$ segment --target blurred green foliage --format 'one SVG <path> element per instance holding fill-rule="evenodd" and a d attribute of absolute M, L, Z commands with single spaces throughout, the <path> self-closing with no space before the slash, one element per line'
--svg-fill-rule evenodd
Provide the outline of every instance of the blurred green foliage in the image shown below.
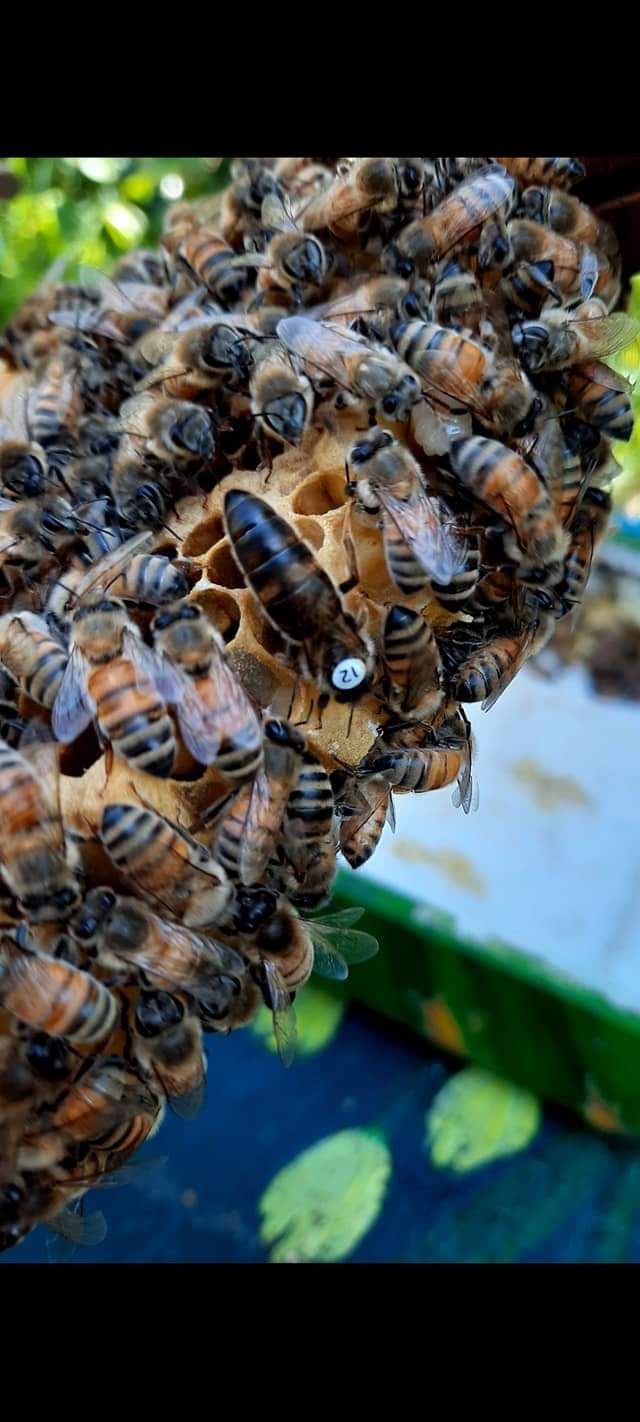
<path fill-rule="evenodd" d="M 20 183 L 15 196 L 3 199 L 0 191 L 0 325 L 4 324 L 58 258 L 67 257 L 64 279 L 74 279 L 79 263 L 108 271 L 120 255 L 132 247 L 157 245 L 166 209 L 172 200 L 193 198 L 218 190 L 228 182 L 230 158 L 69 158 L 19 157 L 1 159 L 3 169 Z"/>
<path fill-rule="evenodd" d="M 621 474 L 614 484 L 614 501 L 620 507 L 624 507 L 633 518 L 640 516 L 640 338 L 623 351 L 607 360 L 610 367 L 628 379 L 633 387 L 631 401 L 634 413 L 634 427 L 631 440 L 627 443 L 615 443 L 612 450 L 621 467 Z M 627 313 L 640 322 L 640 274 L 636 274 L 631 279 Z"/>

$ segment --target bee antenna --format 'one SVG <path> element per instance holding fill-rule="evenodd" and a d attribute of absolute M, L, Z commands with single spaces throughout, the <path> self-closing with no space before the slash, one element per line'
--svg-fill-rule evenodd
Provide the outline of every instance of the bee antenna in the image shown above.
<path fill-rule="evenodd" d="M 167 523 L 161 522 L 160 526 L 166 530 L 170 535 L 178 541 L 179 540 L 179 536 Z"/>

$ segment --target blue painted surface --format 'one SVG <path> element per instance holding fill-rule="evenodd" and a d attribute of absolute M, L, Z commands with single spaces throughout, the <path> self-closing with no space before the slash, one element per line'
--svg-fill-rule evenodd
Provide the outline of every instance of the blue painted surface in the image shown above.
<path fill-rule="evenodd" d="M 142 1156 L 168 1155 L 167 1163 L 133 1186 L 89 1194 L 86 1210 L 103 1209 L 109 1232 L 102 1246 L 77 1251 L 71 1268 L 90 1263 L 218 1262 L 223 1263 L 268 1262 L 268 1252 L 259 1240 L 258 1200 L 274 1175 L 303 1150 L 336 1131 L 375 1124 L 384 1131 L 394 1168 L 379 1218 L 350 1257 L 353 1262 L 429 1262 L 640 1261 L 640 1146 L 599 1136 L 549 1114 L 531 1145 L 519 1154 L 460 1177 L 433 1167 L 424 1152 L 425 1112 L 458 1063 L 389 1029 L 385 1023 L 351 1009 L 328 1048 L 286 1070 L 249 1030 L 225 1039 L 209 1038 L 208 1101 L 197 1121 L 185 1122 L 170 1117 Z M 8 1266 L 47 1261 L 46 1232 L 40 1229 L 0 1261 Z"/>

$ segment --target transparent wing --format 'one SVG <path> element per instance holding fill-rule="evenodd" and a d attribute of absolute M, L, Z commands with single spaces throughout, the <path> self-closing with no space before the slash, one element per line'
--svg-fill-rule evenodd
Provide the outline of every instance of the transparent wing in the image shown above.
<path fill-rule="evenodd" d="M 261 211 L 261 223 L 264 228 L 278 230 L 296 228 L 291 213 L 285 201 L 274 192 L 267 194 L 263 201 Z"/>
<path fill-rule="evenodd" d="M 175 704 L 185 692 L 184 684 L 188 680 L 167 658 L 148 646 L 132 628 L 125 628 L 122 637 L 122 654 L 130 660 L 139 679 L 139 685 L 142 690 L 149 681 L 167 704 Z M 187 689 L 193 694 L 192 689 L 188 684 Z"/>
<path fill-rule="evenodd" d="M 489 696 L 482 701 L 482 711 L 488 711 L 492 708 L 514 678 L 526 660 L 532 648 L 534 637 L 534 629 L 524 634 L 521 650 L 509 667 L 504 673 L 496 686 Z"/>
<path fill-rule="evenodd" d="M 337 928 L 348 928 L 359 922 L 365 911 L 363 907 L 354 907 L 322 915 L 318 918 L 304 920 L 310 925 L 319 925 L 322 929 Z"/>
<path fill-rule="evenodd" d="M 105 587 L 108 581 L 114 581 L 132 557 L 153 544 L 154 536 L 151 531 L 142 531 L 110 552 L 88 571 L 84 578 L 78 583 L 75 593 L 77 599 L 82 600 L 98 585 Z M 106 500 L 96 501 L 101 504 L 106 504 Z"/>
<path fill-rule="evenodd" d="M 442 397 L 446 406 L 447 399 L 455 401 L 469 411 L 481 415 L 483 411 L 483 406 L 477 387 L 452 369 L 444 365 L 438 349 L 421 352 L 420 367 L 415 372 L 425 392 L 437 401 L 438 395 Z"/>
<path fill-rule="evenodd" d="M 428 576 L 445 585 L 449 583 L 465 566 L 467 554 L 467 545 L 452 528 L 449 520 L 443 516 L 443 506 L 421 490 L 408 501 L 400 500 L 391 492 L 383 487 L 376 486 L 376 494 L 385 512 Z"/>
<path fill-rule="evenodd" d="M 577 330 L 588 337 L 590 351 L 594 357 L 603 358 L 626 348 L 637 341 L 640 336 L 640 322 L 621 312 L 599 317 L 593 317 L 570 322 L 571 329 Z"/>
<path fill-rule="evenodd" d="M 222 739 L 237 733 L 239 727 L 247 727 L 247 740 L 259 742 L 261 733 L 259 720 L 239 681 L 223 656 L 219 655 L 212 664 L 211 679 L 215 688 L 214 705 L 205 704 L 198 694 L 190 679 L 185 677 L 186 686 L 177 703 L 177 711 L 180 728 L 186 747 L 194 758 L 204 765 L 212 764 L 216 759 Z"/>
<path fill-rule="evenodd" d="M 198 1086 L 178 1096 L 169 1097 L 169 1106 L 173 1114 L 180 1119 L 189 1120 L 195 1119 L 202 1109 L 206 1099 L 206 1081 L 204 1077 Z"/>
<path fill-rule="evenodd" d="M 270 813 L 270 781 L 264 769 L 260 769 L 254 777 L 250 788 L 246 815 L 244 822 L 240 855 L 240 877 L 245 884 L 250 885 L 260 877 L 270 857 L 278 827 L 274 830 L 273 819 Z"/>
<path fill-rule="evenodd" d="M 73 648 L 54 705 L 52 715 L 52 731 L 57 740 L 66 743 L 72 742 L 87 728 L 95 713 L 95 704 L 88 691 L 87 684 L 87 675 L 88 665 L 82 652 L 77 648 Z"/>
<path fill-rule="evenodd" d="M 346 374 L 345 362 L 357 347 L 367 347 L 367 343 L 353 333 L 349 334 L 342 329 L 303 317 L 288 317 L 278 323 L 276 334 L 291 351 L 307 362 L 339 380 L 343 380 Z"/>
<path fill-rule="evenodd" d="M 103 1242 L 107 1234 L 107 1224 L 104 1214 L 99 1210 L 86 1215 L 75 1211 L 72 1205 L 65 1208 L 56 1216 L 47 1221 L 47 1228 L 57 1237 L 47 1241 L 47 1251 L 49 1262 L 54 1263 L 69 1262 L 78 1246 L 87 1247 L 95 1246 Z"/>
<path fill-rule="evenodd" d="M 280 1060 L 286 1068 L 294 1062 L 297 1046 L 297 1026 L 295 1012 L 291 1003 L 289 994 L 275 965 L 268 960 L 263 960 L 263 970 L 271 1002 L 274 1035 Z"/>
<path fill-rule="evenodd" d="M 337 981 L 344 981 L 348 978 L 349 970 L 347 962 L 339 952 L 331 947 L 315 934 L 311 925 L 309 925 L 314 947 L 314 971 L 318 976 Z"/>

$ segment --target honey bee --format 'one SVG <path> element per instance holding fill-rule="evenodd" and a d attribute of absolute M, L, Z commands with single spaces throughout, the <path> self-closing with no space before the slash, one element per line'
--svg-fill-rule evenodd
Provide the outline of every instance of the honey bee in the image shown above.
<path fill-rule="evenodd" d="M 192 756 L 203 764 L 215 763 L 219 772 L 232 781 L 242 781 L 255 774 L 262 761 L 262 727 L 252 704 L 226 659 L 222 638 L 195 603 L 181 603 L 156 615 L 152 625 L 154 644 L 159 655 L 183 671 L 193 687 L 193 698 L 177 702 L 176 710 L 183 739 Z M 199 706 L 199 716 L 193 714 L 194 701 Z"/>
<path fill-rule="evenodd" d="M 171 476 L 169 470 L 146 458 L 144 449 L 125 433 L 121 438 L 111 477 L 111 486 L 117 512 L 122 521 L 134 529 L 157 529 L 164 526 L 164 522 L 171 505 Z"/>
<path fill-rule="evenodd" d="M 38 1132 L 25 1137 L 18 1153 L 18 1168 L 26 1171 L 48 1169 L 60 1162 L 74 1145 L 99 1146 L 101 1151 L 128 1154 L 145 1140 L 158 1117 L 159 1105 L 157 1097 L 123 1058 L 115 1057 L 87 1058 L 86 1067 L 79 1074 Z"/>
<path fill-rule="evenodd" d="M 576 197 L 556 186 L 529 186 L 521 193 L 520 208 L 525 217 L 601 252 L 614 260 L 620 255 L 617 239 L 611 226 Z"/>
<path fill-rule="evenodd" d="M 95 939 L 98 963 L 104 949 L 109 959 L 113 955 L 134 970 L 143 973 L 156 985 L 173 991 L 186 992 L 195 998 L 214 989 L 219 975 L 227 975 L 241 978 L 244 972 L 243 960 L 237 952 L 223 943 L 162 919 L 136 899 L 112 895 L 112 905 L 97 924 Z"/>
<path fill-rule="evenodd" d="M 223 916 L 232 891 L 222 867 L 213 860 L 207 849 L 175 824 L 146 807 L 112 802 L 104 808 L 99 831 L 100 841 L 115 867 L 142 891 L 188 927 L 202 928 L 215 923 Z"/>
<path fill-rule="evenodd" d="M 224 518 L 232 552 L 246 582 L 267 619 L 282 633 L 321 691 L 344 701 L 360 697 L 371 685 L 375 664 L 373 648 L 344 607 L 338 590 L 330 577 L 318 563 L 312 550 L 297 534 L 291 525 L 264 500 L 243 490 L 229 490 L 225 495 Z"/>
<path fill-rule="evenodd" d="M 4 1008 L 35 1031 L 47 1033 L 50 1037 L 62 1037 L 73 1043 L 95 1043 L 107 1040 L 114 1026 L 118 1012 L 118 1001 L 105 985 L 87 973 L 59 959 L 44 954 L 21 951 L 6 938 L 0 948 L 0 995 Z"/>
<path fill-rule="evenodd" d="M 249 963 L 261 963 L 266 957 L 275 959 L 280 982 L 287 994 L 295 992 L 304 986 L 313 972 L 314 960 L 313 941 L 308 926 L 283 898 L 275 912 L 259 929 L 255 937 L 250 940 L 243 940 L 243 954 Z"/>
<path fill-rule="evenodd" d="M 334 797 L 328 773 L 314 755 L 305 750 L 299 769 L 297 780 L 288 798 L 283 825 L 283 844 L 287 858 L 294 871 L 298 883 L 303 883 L 310 865 L 314 862 L 325 842 L 331 843 L 334 815 Z"/>
<path fill-rule="evenodd" d="M 410 283 L 403 278 L 391 275 L 378 276 L 364 278 L 353 290 L 352 284 L 343 295 L 334 297 L 322 305 L 311 308 L 309 314 L 316 320 L 344 324 L 356 333 L 370 340 L 380 342 L 386 340 L 392 323 L 397 320 L 428 319 L 431 288 L 425 280 Z"/>
<path fill-rule="evenodd" d="M 376 849 L 386 823 L 393 831 L 395 827 L 395 812 L 390 787 L 386 779 L 380 775 L 358 782 L 353 781 L 345 787 L 339 801 L 340 818 L 340 850 L 352 869 L 357 869 L 367 862 Z"/>
<path fill-rule="evenodd" d="M 131 284 L 140 284 L 156 286 L 162 288 L 168 284 L 169 276 L 166 259 L 163 253 L 151 249 L 139 248 L 125 254 L 116 264 L 113 270 L 112 277 L 113 284 L 124 284 L 125 288 Z"/>
<path fill-rule="evenodd" d="M 142 382 L 143 388 L 159 388 L 165 396 L 179 401 L 192 398 L 202 391 L 222 387 L 226 390 L 242 389 L 247 385 L 253 361 L 251 338 L 256 336 L 247 317 L 220 314 L 200 321 L 178 334 L 157 330 L 140 343 L 143 355 L 154 367 Z"/>
<path fill-rule="evenodd" d="M 297 873 L 288 860 L 279 865 L 275 876 L 281 891 L 286 894 L 288 900 L 293 907 L 299 910 L 313 911 L 327 904 L 330 900 L 337 869 L 336 856 L 338 845 L 337 832 L 332 829 L 321 839 L 317 840 L 312 851 L 308 856 L 301 872 Z"/>
<path fill-rule="evenodd" d="M 482 289 L 473 271 L 458 261 L 445 260 L 434 281 L 432 310 L 434 321 L 440 325 L 470 331 L 479 337 L 486 310 L 486 306 Z"/>
<path fill-rule="evenodd" d="M 640 323 L 620 312 L 608 316 L 597 298 L 568 311 L 561 309 L 550 310 L 536 321 L 527 321 L 515 326 L 513 332 L 514 347 L 529 372 L 536 373 L 542 370 L 558 370 L 566 367 L 583 364 L 595 359 L 608 356 L 630 345 L 640 334 Z"/>
<path fill-rule="evenodd" d="M 420 218 L 406 226 L 397 239 L 396 247 L 401 258 L 409 261 L 421 272 L 434 262 L 439 260 L 463 241 L 470 243 L 477 241 L 486 222 L 500 211 L 506 215 L 513 206 L 516 194 L 516 184 L 502 166 L 496 165 L 475 172 L 464 180 L 438 204 L 428 216 Z"/>
<path fill-rule="evenodd" d="M 48 464 L 46 452 L 33 438 L 29 420 L 29 398 L 31 391 L 28 376 L 18 375 L 11 383 L 0 404 L 0 482 L 7 495 L 19 498 L 34 498 L 42 494 L 48 479 Z"/>
<path fill-rule="evenodd" d="M 267 291 L 273 286 L 294 295 L 297 299 L 306 301 L 326 283 L 330 262 L 323 245 L 315 236 L 302 232 L 284 201 L 273 192 L 266 196 L 262 206 L 262 226 L 274 232 L 266 249 L 265 264 L 258 270 L 257 291 Z"/>
<path fill-rule="evenodd" d="M 0 741 L 0 800 L 4 811 L 3 831 L 0 847 L 0 873 L 29 922 L 60 919 L 73 909 L 80 899 L 78 882 L 70 863 L 59 804 L 57 749 L 51 741 L 34 741 L 29 745 L 23 738 L 17 750 Z"/>
<path fill-rule="evenodd" d="M 587 489 L 574 516 L 571 527 L 570 542 L 564 566 L 564 576 L 554 591 L 564 609 L 581 602 L 589 576 L 594 552 L 598 543 L 605 534 L 612 507 L 612 500 L 609 493 L 595 486 Z"/>
<path fill-rule="evenodd" d="M 450 453 L 451 467 L 456 477 L 480 501 L 507 519 L 513 528 L 520 549 L 533 560 L 544 565 L 555 564 L 565 556 L 567 540 L 556 514 L 551 497 L 541 479 L 516 451 L 510 450 L 496 441 L 475 436 L 470 439 L 452 441 Z"/>
<path fill-rule="evenodd" d="M 391 607 L 387 613 L 382 635 L 382 661 L 384 670 L 383 693 L 385 704 L 393 711 L 407 717 L 414 714 L 428 721 L 437 713 L 444 701 L 443 673 L 437 641 L 429 624 L 419 612 L 397 605 Z"/>
<path fill-rule="evenodd" d="M 36 613 L 22 611 L 17 613 L 7 613 L 0 620 L 0 659 L 22 690 L 34 701 L 50 710 L 60 688 L 68 659 L 68 652 L 51 634 L 47 621 Z"/>
<path fill-rule="evenodd" d="M 271 719 L 264 723 L 264 765 L 258 769 L 247 786 L 242 788 L 222 815 L 215 828 L 215 856 L 231 879 L 240 879 L 244 885 L 254 885 L 265 870 L 275 848 L 281 829 L 289 796 L 296 783 L 305 746 L 303 735 L 286 721 Z"/>
<path fill-rule="evenodd" d="M 175 764 L 176 746 L 173 728 L 166 709 L 165 699 L 176 701 L 191 689 L 184 689 L 179 678 L 168 670 L 144 643 L 138 628 L 130 621 L 123 602 L 99 595 L 77 606 L 71 625 L 71 653 L 53 709 L 52 725 L 55 738 L 65 743 L 75 740 L 94 718 L 102 740 L 131 766 L 161 777 L 169 777 Z"/>
<path fill-rule="evenodd" d="M 521 261 L 508 275 L 504 275 L 499 285 L 500 294 L 509 306 L 526 317 L 537 318 L 544 307 L 561 305 L 562 298 L 558 289 L 553 283 L 555 269 L 553 261 L 547 260 L 537 262 Z"/>
<path fill-rule="evenodd" d="M 263 1002 L 262 994 L 257 984 L 248 974 L 240 980 L 236 978 L 221 976 L 215 988 L 208 995 L 199 997 L 196 1006 L 204 1032 L 228 1033 L 244 1026 L 255 1018 Z"/>
<path fill-rule="evenodd" d="M 309 426 L 314 410 L 314 393 L 312 385 L 305 375 L 297 370 L 284 345 L 279 341 L 267 341 L 256 356 L 250 382 L 251 412 L 265 432 L 282 444 L 298 444 Z"/>
<path fill-rule="evenodd" d="M 204 1100 L 206 1064 L 202 1043 L 202 1028 L 198 1016 L 192 1011 L 188 1010 L 184 999 L 163 990 L 142 991 L 131 1014 L 133 1031 L 133 1054 L 137 1063 L 147 1077 L 158 1083 L 175 1114 L 183 1119 L 193 1119 L 198 1113 Z"/>
<path fill-rule="evenodd" d="M 471 411 L 482 425 L 497 436 L 509 437 L 519 428 L 524 430 L 539 408 L 533 388 L 516 361 L 495 355 L 487 346 L 460 332 L 426 322 L 414 321 L 409 323 L 399 323 L 392 328 L 391 336 L 401 356 L 416 373 L 429 400 L 447 409 Z"/>
<path fill-rule="evenodd" d="M 77 419 L 81 411 L 81 398 L 67 360 L 60 354 L 51 359 L 33 389 L 29 403 L 29 422 L 33 439 L 45 449 L 65 447 L 76 430 Z"/>
<path fill-rule="evenodd" d="M 74 538 L 82 526 L 81 519 L 67 499 L 58 496 L 24 500 L 19 503 L 0 498 L 0 553 L 27 565 L 40 565 L 46 554 L 58 554 L 70 540 Z"/>
<path fill-rule="evenodd" d="M 123 403 L 120 414 L 124 430 L 130 439 L 143 441 L 145 452 L 160 461 L 183 464 L 198 460 L 209 460 L 214 453 L 215 441 L 211 417 L 207 411 L 189 401 L 179 401 L 148 393 L 143 393 Z"/>
<path fill-rule="evenodd" d="M 534 157 L 499 157 L 495 161 L 502 165 L 523 185 L 541 183 L 563 188 L 570 187 L 585 177 L 585 169 L 580 160 L 573 157 Z"/>
<path fill-rule="evenodd" d="M 385 557 L 390 578 L 401 591 L 409 595 L 425 586 L 431 577 L 446 585 L 465 567 L 467 549 L 451 530 L 451 518 L 441 501 L 427 494 L 420 469 L 410 452 L 387 431 L 375 427 L 351 447 L 347 463 L 347 490 L 361 511 L 381 519 Z"/>
<path fill-rule="evenodd" d="M 359 773 L 363 775 L 380 776 L 398 793 L 424 793 L 446 787 L 456 781 L 464 786 L 464 790 L 460 789 L 460 802 L 467 813 L 471 804 L 471 786 L 467 744 L 451 745 L 430 739 L 429 727 L 414 723 L 407 728 L 392 733 L 360 764 Z"/>
<path fill-rule="evenodd" d="M 124 279 L 121 273 L 110 278 L 103 273 L 88 267 L 82 267 L 82 284 L 76 301 L 71 297 L 63 306 L 50 313 L 49 320 L 58 326 L 121 345 L 135 343 L 145 331 L 165 318 L 171 296 L 170 285 L 152 282 L 147 279 Z"/>
<path fill-rule="evenodd" d="M 397 167 L 391 158 L 361 158 L 346 166 L 344 171 L 338 173 L 323 191 L 309 201 L 298 217 L 304 231 L 314 231 L 326 228 L 338 242 L 346 245 L 360 240 L 374 213 L 380 215 L 393 212 L 398 206 L 400 195 Z"/>
<path fill-rule="evenodd" d="M 240 303 L 252 284 L 253 276 L 252 269 L 262 263 L 263 257 L 248 253 L 238 255 L 208 222 L 197 225 L 184 236 L 178 248 L 178 257 L 191 273 L 197 282 L 203 284 L 214 298 L 225 308 L 231 308 Z"/>
<path fill-rule="evenodd" d="M 314 321 L 302 316 L 287 317 L 277 325 L 278 336 L 288 348 L 314 369 L 320 371 L 382 416 L 398 422 L 407 421 L 412 406 L 420 399 L 420 387 L 415 375 L 405 362 L 384 347 L 368 341 L 355 333 Z"/>
<path fill-rule="evenodd" d="M 581 296 L 583 300 L 588 300 L 594 293 L 600 274 L 598 258 L 591 248 L 578 243 L 530 220 L 522 218 L 510 220 L 508 228 L 515 263 L 526 262 L 539 266 L 544 262 L 553 262 L 553 282 L 564 300 Z"/>
<path fill-rule="evenodd" d="M 235 159 L 232 168 L 232 182 L 221 195 L 220 229 L 225 240 L 235 249 L 241 248 L 244 240 L 256 238 L 260 235 L 262 206 L 266 197 L 271 193 L 283 199 L 285 190 L 276 171 L 269 166 L 268 160 L 251 158 Z"/>
<path fill-rule="evenodd" d="M 488 711 L 497 701 L 527 659 L 541 649 L 552 633 L 554 624 L 552 598 L 536 589 L 535 602 L 526 603 L 521 599 L 520 626 L 510 633 L 493 637 L 474 652 L 458 668 L 450 683 L 452 694 L 457 700 L 465 703 L 482 701 L 482 709 Z"/>
<path fill-rule="evenodd" d="M 595 430 L 616 440 L 627 441 L 631 438 L 633 427 L 633 412 L 631 404 L 629 382 L 606 366 L 596 360 L 573 367 L 569 372 L 568 385 L 568 399 L 571 406 L 575 407 L 579 419 Z"/>

